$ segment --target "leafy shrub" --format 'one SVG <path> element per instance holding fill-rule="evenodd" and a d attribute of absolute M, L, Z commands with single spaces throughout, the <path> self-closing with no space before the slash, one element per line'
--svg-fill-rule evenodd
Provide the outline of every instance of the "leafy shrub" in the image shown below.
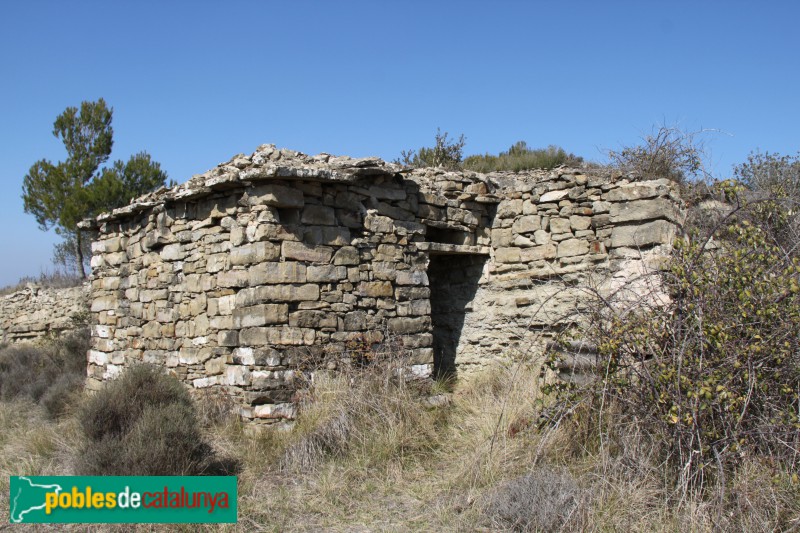
<path fill-rule="evenodd" d="M 465 169 L 483 173 L 498 171 L 519 171 L 531 169 L 551 169 L 560 165 L 567 165 L 576 166 L 583 163 L 583 158 L 567 152 L 561 147 L 551 145 L 544 149 L 533 149 L 528 147 L 525 141 L 519 141 L 510 147 L 508 151 L 502 152 L 496 156 L 488 154 L 482 155 L 473 155 L 466 158 L 463 165 Z"/>
<path fill-rule="evenodd" d="M 213 455 L 212 449 L 203 440 L 192 401 L 188 392 L 178 380 L 162 373 L 158 368 L 146 365 L 138 365 L 128 369 L 116 380 L 87 400 L 79 414 L 80 423 L 88 441 L 78 460 L 78 470 L 87 475 L 198 475 L 207 471 Z"/>
<path fill-rule="evenodd" d="M 662 457 L 681 486 L 703 488 L 710 481 L 723 481 L 743 457 L 768 457 L 778 464 L 796 465 L 800 446 L 800 322 L 800 260 L 784 254 L 764 230 L 745 217 L 747 209 L 739 208 L 722 219 L 720 231 L 716 232 L 717 249 L 706 248 L 711 236 L 675 240 L 673 259 L 660 277 L 670 300 L 642 306 L 645 312 L 620 313 L 605 307 L 590 323 L 589 337 L 597 344 L 605 377 L 591 386 L 588 400 L 618 408 L 621 415 L 635 421 L 663 443 Z M 741 187 L 727 181 L 720 186 L 730 198 L 741 192 Z"/>
<path fill-rule="evenodd" d="M 757 212 L 761 215 L 759 222 L 771 235 L 786 253 L 796 256 L 800 255 L 800 153 L 794 156 L 782 155 L 774 153 L 754 153 L 749 156 L 746 162 L 734 167 L 734 174 L 752 193 L 757 198 L 765 198 L 769 200 L 766 205 L 757 206 Z"/>
<path fill-rule="evenodd" d="M 77 391 L 81 390 L 85 375 L 86 355 L 89 344 L 89 329 L 83 328 L 59 337 L 49 337 L 39 344 L 22 343 L 17 345 L 10 345 L 0 350 L 0 399 L 9 400 L 20 397 L 27 397 L 42 404 L 53 418 L 60 416 Z"/>

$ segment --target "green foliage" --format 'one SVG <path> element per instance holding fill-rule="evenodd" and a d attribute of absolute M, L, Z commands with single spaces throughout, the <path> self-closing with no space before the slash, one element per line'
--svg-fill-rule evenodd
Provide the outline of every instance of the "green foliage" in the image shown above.
<path fill-rule="evenodd" d="M 166 174 L 161 169 L 159 163 L 152 161 L 150 155 L 145 152 L 141 152 L 134 155 L 125 163 L 121 161 L 115 161 L 112 167 L 103 169 L 101 174 L 92 183 L 91 197 L 92 201 L 91 213 L 95 214 L 103 211 L 128 204 L 133 199 L 166 184 Z"/>
<path fill-rule="evenodd" d="M 761 226 L 765 228 L 781 247 L 785 253 L 796 256 L 800 255 L 800 153 L 793 156 L 766 153 L 766 154 L 753 153 L 744 164 L 737 165 L 734 169 L 735 176 L 745 184 L 757 198 L 766 199 L 768 201 L 757 206 L 756 211 Z"/>
<path fill-rule="evenodd" d="M 463 165 L 465 169 L 483 173 L 498 171 L 519 171 L 533 169 L 550 169 L 562 165 L 577 166 L 583 162 L 583 158 L 567 152 L 562 148 L 552 145 L 544 149 L 533 149 L 528 147 L 526 141 L 519 141 L 510 147 L 508 151 L 502 152 L 496 156 L 488 154 L 482 155 L 473 155 L 466 158 Z"/>
<path fill-rule="evenodd" d="M 670 298 L 645 307 L 646 312 L 610 313 L 608 308 L 590 321 L 589 338 L 597 342 L 604 379 L 594 382 L 590 396 L 619 408 L 621 413 L 660 437 L 664 444 L 663 457 L 682 484 L 703 487 L 709 479 L 722 478 L 745 456 L 769 457 L 780 464 L 797 464 L 800 439 L 800 317 L 800 260 L 785 255 L 764 230 L 746 219 L 744 207 L 726 219 L 720 231 L 714 234 L 718 249 L 708 250 L 708 238 L 676 239 L 672 260 L 660 278 Z M 741 187 L 730 181 L 719 185 L 722 194 L 731 198 L 741 192 Z"/>
<path fill-rule="evenodd" d="M 40 345 L 28 344 L 11 345 L 0 349 L 0 400 L 10 400 L 22 397 L 26 397 L 43 405 L 49 416 L 55 418 L 61 416 L 70 402 L 75 400 L 76 393 L 81 390 L 86 370 L 86 355 L 89 345 L 89 333 L 87 327 L 60 337 L 47 338 Z"/>
<path fill-rule="evenodd" d="M 435 143 L 433 147 L 422 147 L 417 150 L 402 150 L 400 158 L 394 162 L 415 168 L 428 167 L 442 167 L 446 169 L 452 170 L 461 168 L 463 153 L 463 148 L 466 142 L 466 138 L 463 134 L 456 140 L 448 138 L 448 132 L 442 133 L 438 128 L 435 138 Z"/>
<path fill-rule="evenodd" d="M 203 440 L 193 403 L 187 391 L 179 381 L 162 373 L 158 368 L 146 365 L 139 365 L 130 368 L 87 401 L 78 415 L 83 431 L 87 438 L 87 445 L 78 458 L 78 470 L 85 475 L 196 475 L 207 472 L 213 452 Z"/>
<path fill-rule="evenodd" d="M 119 160 L 110 167 L 99 171 L 100 166 L 108 160 L 113 144 L 113 130 L 111 126 L 113 111 L 102 98 L 95 102 L 82 102 L 80 108 L 68 107 L 54 122 L 53 135 L 62 141 L 67 151 L 67 160 L 55 164 L 45 159 L 33 164 L 24 179 L 22 196 L 25 212 L 33 214 L 42 231 L 52 227 L 73 246 L 78 271 L 85 278 L 83 237 L 76 225 L 83 219 L 126 204 L 133 198 L 165 184 L 167 175 L 144 152 L 134 155 L 126 164 Z"/>

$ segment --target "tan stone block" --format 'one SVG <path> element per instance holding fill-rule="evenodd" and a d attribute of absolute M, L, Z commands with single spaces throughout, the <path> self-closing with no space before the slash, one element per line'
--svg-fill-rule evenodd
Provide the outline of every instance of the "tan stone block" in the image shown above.
<path fill-rule="evenodd" d="M 376 261 L 371 264 L 374 279 L 379 280 L 383 280 L 394 281 L 397 275 L 397 263 L 391 262 L 380 262 Z"/>
<path fill-rule="evenodd" d="M 431 327 L 431 319 L 427 316 L 413 318 L 403 317 L 391 318 L 388 322 L 389 333 L 401 335 L 429 331 Z"/>
<path fill-rule="evenodd" d="M 362 282 L 359 286 L 359 291 L 362 295 L 370 297 L 385 297 L 392 296 L 394 292 L 392 284 L 388 281 L 374 281 L 372 282 Z"/>
<path fill-rule="evenodd" d="M 609 190 L 602 195 L 602 199 L 609 202 L 617 202 L 651 198 L 657 196 L 664 196 L 669 194 L 670 190 L 669 180 L 663 179 L 626 184 L 614 189 Z"/>
<path fill-rule="evenodd" d="M 512 227 L 512 231 L 519 234 L 524 233 L 531 233 L 537 230 L 541 229 L 541 217 L 537 215 L 524 215 L 516 219 Z"/>
<path fill-rule="evenodd" d="M 290 262 L 269 262 L 256 265 L 250 268 L 248 272 L 249 282 L 250 286 L 255 286 L 267 284 L 286 283 L 305 283 L 307 280 L 307 267 L 301 263 L 288 261 Z"/>
<path fill-rule="evenodd" d="M 671 200 L 664 198 L 656 198 L 656 199 L 632 201 L 628 202 L 612 203 L 609 211 L 611 223 L 615 223 L 639 221 L 658 219 L 664 219 L 676 221 L 678 216 L 676 205 Z"/>
<path fill-rule="evenodd" d="M 338 281 L 347 278 L 347 270 L 345 266 L 323 265 L 313 265 L 308 267 L 307 272 L 307 280 L 310 282 L 329 282 Z"/>
<path fill-rule="evenodd" d="M 571 228 L 574 230 L 584 230 L 588 229 L 591 225 L 591 218 L 584 216 L 573 215 L 569 217 Z"/>
<path fill-rule="evenodd" d="M 403 259 L 404 247 L 392 244 L 380 244 L 377 248 L 373 260 L 378 261 L 399 261 Z"/>
<path fill-rule="evenodd" d="M 394 233 L 394 222 L 392 218 L 371 213 L 370 213 L 365 217 L 364 224 L 365 228 L 371 232 L 376 233 Z"/>
<path fill-rule="evenodd" d="M 332 226 L 323 226 L 321 230 L 320 244 L 332 246 L 340 246 L 349 245 L 351 242 L 350 230 L 346 227 Z"/>
<path fill-rule="evenodd" d="M 534 241 L 537 245 L 541 245 L 546 244 L 551 242 L 551 238 L 550 233 L 544 230 L 538 230 L 534 232 Z"/>
<path fill-rule="evenodd" d="M 649 246 L 655 244 L 667 244 L 671 242 L 675 234 L 675 225 L 665 220 L 658 220 L 638 225 L 624 226 L 615 226 L 612 231 L 611 236 L 611 247 L 636 247 Z"/>
<path fill-rule="evenodd" d="M 556 190 L 547 192 L 541 195 L 539 202 L 540 204 L 560 201 L 568 196 L 570 191 L 567 189 L 560 190 Z"/>
<path fill-rule="evenodd" d="M 244 287 L 248 285 L 248 272 L 245 270 L 232 270 L 218 273 L 216 277 L 218 286 L 223 287 Z"/>
<path fill-rule="evenodd" d="M 273 324 L 277 324 L 286 323 L 288 319 L 288 304 L 261 304 L 248 307 L 238 307 L 233 310 L 233 328 L 243 328 Z"/>
<path fill-rule="evenodd" d="M 222 374 L 225 370 L 226 362 L 224 357 L 218 357 L 207 361 L 204 366 L 205 368 L 205 373 L 208 375 L 217 375 Z"/>
<path fill-rule="evenodd" d="M 338 325 L 338 321 L 336 315 L 328 312 L 313 310 L 304 310 L 293 312 L 289 317 L 289 326 L 293 327 L 310 328 L 326 328 L 335 330 Z"/>
<path fill-rule="evenodd" d="M 571 225 L 569 220 L 561 218 L 551 218 L 549 222 L 549 230 L 552 234 L 556 234 L 569 233 L 571 229 Z"/>
<path fill-rule="evenodd" d="M 520 262 L 520 249 L 513 247 L 504 247 L 502 248 L 497 248 L 495 251 L 495 261 L 498 263 L 516 263 Z"/>
<path fill-rule="evenodd" d="M 225 370 L 225 384 L 233 386 L 247 386 L 250 382 L 250 371 L 246 367 L 238 365 L 228 365 Z"/>
<path fill-rule="evenodd" d="M 522 212 L 523 206 L 523 199 L 509 199 L 501 201 L 497 208 L 496 217 L 499 218 L 514 218 Z"/>
<path fill-rule="evenodd" d="M 401 285 L 428 286 L 429 282 L 427 274 L 423 271 L 419 270 L 402 270 L 397 272 L 396 279 L 396 284 Z"/>
<path fill-rule="evenodd" d="M 557 251 L 557 257 L 567 257 L 583 255 L 589 252 L 589 245 L 587 241 L 582 239 L 567 239 L 559 243 Z"/>
<path fill-rule="evenodd" d="M 267 241 L 260 241 L 254 243 L 232 248 L 229 253 L 229 257 L 231 265 L 248 265 L 254 263 L 259 263 L 277 260 L 280 256 L 280 250 L 277 245 Z"/>
<path fill-rule="evenodd" d="M 246 346 L 273 345 L 312 345 L 315 337 L 315 330 L 308 328 L 296 328 L 286 326 L 282 327 L 258 327 L 242 329 L 239 336 L 241 345 Z"/>
<path fill-rule="evenodd" d="M 526 263 L 539 260 L 556 258 L 557 253 L 557 249 L 555 245 L 551 243 L 546 244 L 526 249 L 521 252 L 521 260 Z"/>
<path fill-rule="evenodd" d="M 248 201 L 250 205 L 266 205 L 281 208 L 298 208 L 303 207 L 304 203 L 303 191 L 275 184 L 264 184 L 252 188 L 248 190 Z"/>
<path fill-rule="evenodd" d="M 332 248 L 325 246 L 310 246 L 303 243 L 291 241 L 286 241 L 282 243 L 282 254 L 284 258 L 310 262 L 325 263 L 329 263 L 333 252 Z"/>
<path fill-rule="evenodd" d="M 333 257 L 333 261 L 334 265 L 344 265 L 349 266 L 354 265 L 358 265 L 360 261 L 358 249 L 352 246 L 345 246 L 336 251 Z"/>

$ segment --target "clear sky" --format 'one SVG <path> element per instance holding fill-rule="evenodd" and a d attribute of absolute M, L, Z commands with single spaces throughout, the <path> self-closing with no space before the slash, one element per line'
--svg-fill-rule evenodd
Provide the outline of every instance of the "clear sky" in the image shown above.
<path fill-rule="evenodd" d="M 437 129 L 467 136 L 466 153 L 498 153 L 520 139 L 537 148 L 553 144 L 601 163 L 608 149 L 632 143 L 658 123 L 676 124 L 688 130 L 711 128 L 721 132 L 708 136 L 714 170 L 723 177 L 752 150 L 795 154 L 800 148 L 800 2 L 644 1 L 476 2 L 462 1 L 194 1 L 80 2 L 4 1 L 0 23 L 0 100 L 4 106 L 0 123 L 0 245 L 5 258 L 0 261 L 0 287 L 51 268 L 52 245 L 59 237 L 39 230 L 33 217 L 24 213 L 20 196 L 23 177 L 37 159 L 63 160 L 64 148 L 51 134 L 53 119 L 67 107 L 102 97 L 114 108 L 114 161 L 146 149 L 178 183 L 265 142 L 314 154 L 320 152 L 394 159 L 402 149 L 430 145 Z"/>

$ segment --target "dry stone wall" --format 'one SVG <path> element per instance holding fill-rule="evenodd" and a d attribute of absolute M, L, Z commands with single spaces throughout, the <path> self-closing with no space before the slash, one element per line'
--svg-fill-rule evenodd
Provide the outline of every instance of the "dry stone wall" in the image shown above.
<path fill-rule="evenodd" d="M 294 416 L 291 401 L 299 368 L 333 367 L 350 361 L 353 352 L 366 348 L 377 351 L 389 342 L 410 352 L 412 373 L 429 376 L 433 360 L 425 227 L 417 213 L 435 216 L 441 230 L 471 235 L 489 225 L 488 204 L 476 202 L 485 187 L 466 192 L 472 180 L 459 178 L 438 192 L 421 192 L 420 186 L 381 161 L 307 156 L 266 146 L 250 157 L 241 156 L 175 190 L 160 194 L 98 219 L 99 239 L 93 243 L 92 313 L 95 320 L 93 346 L 88 357 L 89 387 L 95 388 L 130 364 L 140 361 L 164 365 L 194 388 L 221 387 L 241 401 L 243 416 L 267 421 Z"/>
<path fill-rule="evenodd" d="M 89 285 L 57 289 L 42 287 L 32 284 L 22 290 L 0 297 L 0 342 L 13 342 L 37 339 L 52 333 L 56 333 L 73 328 L 76 321 L 85 320 L 88 307 Z"/>
<path fill-rule="evenodd" d="M 220 388 L 237 399 L 243 417 L 267 423 L 294 416 L 293 396 L 300 372 L 351 364 L 359 353 L 400 347 L 410 355 L 410 371 L 421 376 L 467 371 L 536 347 L 547 336 L 572 322 L 570 311 L 582 306 L 581 285 L 590 282 L 608 292 L 628 285 L 662 256 L 684 215 L 674 187 L 667 181 L 632 181 L 624 176 L 564 169 L 547 172 L 481 174 L 430 169 L 411 171 L 373 158 L 355 159 L 321 154 L 313 157 L 265 144 L 249 157 L 242 154 L 172 190 L 161 190 L 87 223 L 100 235 L 93 245 L 91 295 L 93 344 L 88 356 L 88 386 L 96 389 L 126 366 L 141 361 L 163 365 L 194 389 Z M 532 343 L 531 332 L 542 333 Z"/>
<path fill-rule="evenodd" d="M 664 297 L 653 284 L 654 276 L 670 249 L 670 245 L 685 216 L 676 185 L 668 180 L 632 180 L 628 177 L 608 172 L 592 174 L 579 170 L 561 169 L 556 171 L 515 174 L 494 174 L 489 176 L 503 193 L 491 229 L 492 257 L 486 262 L 482 278 L 469 302 L 456 352 L 460 371 L 481 367 L 511 357 L 531 355 L 562 329 L 578 325 L 595 294 L 614 299 L 618 305 L 631 305 L 641 297 Z"/>

